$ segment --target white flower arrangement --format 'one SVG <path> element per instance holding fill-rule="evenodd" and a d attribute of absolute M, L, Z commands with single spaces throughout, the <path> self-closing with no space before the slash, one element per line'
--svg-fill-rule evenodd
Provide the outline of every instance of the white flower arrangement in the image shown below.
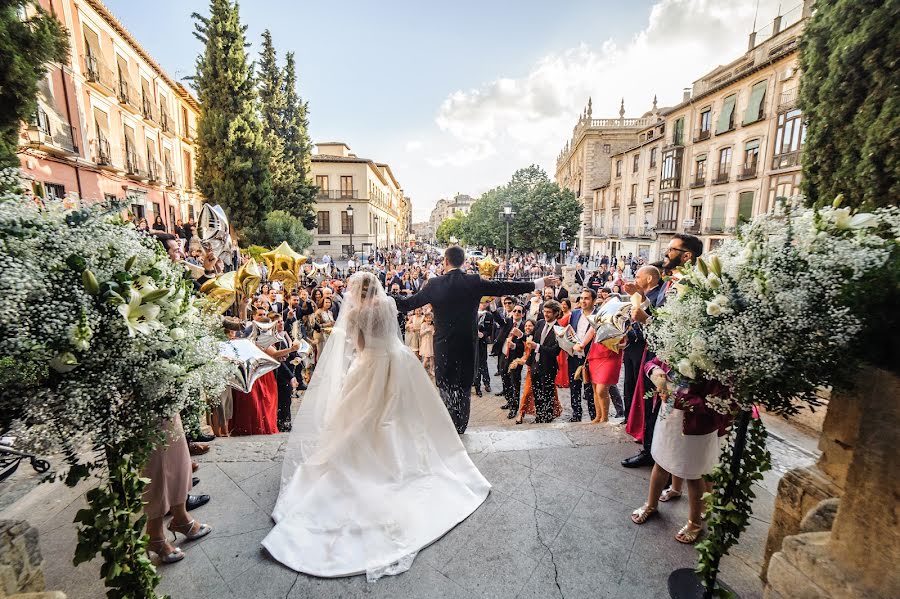
<path fill-rule="evenodd" d="M 223 337 L 219 320 L 194 308 L 193 287 L 182 266 L 171 262 L 157 239 L 143 234 L 116 216 L 99 208 L 70 211 L 52 202 L 43 207 L 28 201 L 24 193 L 15 189 L 0 194 L 0 414 L 0 428 L 13 430 L 20 443 L 42 451 L 61 447 L 72 453 L 85 446 L 110 446 L 160 428 L 161 421 L 185 409 L 195 414 L 207 397 L 217 398 L 227 383 L 230 365 L 218 359 L 218 342 Z M 11 175 L 5 171 L 1 176 L 8 190 Z"/>
<path fill-rule="evenodd" d="M 863 214 L 839 207 L 840 199 L 832 207 L 818 210 L 790 206 L 775 214 L 763 215 L 742 227 L 738 237 L 727 241 L 711 256 L 681 268 L 676 297 L 668 300 L 647 329 L 649 345 L 660 359 L 671 365 L 678 385 L 715 381 L 730 389 L 730 399 L 706 398 L 706 405 L 724 413 L 759 402 L 780 413 L 793 413 L 804 403 L 818 405 L 817 390 L 835 383 L 846 369 L 848 351 L 865 324 L 864 305 L 867 283 L 878 271 L 895 265 L 900 234 L 900 209 L 892 207 Z"/>

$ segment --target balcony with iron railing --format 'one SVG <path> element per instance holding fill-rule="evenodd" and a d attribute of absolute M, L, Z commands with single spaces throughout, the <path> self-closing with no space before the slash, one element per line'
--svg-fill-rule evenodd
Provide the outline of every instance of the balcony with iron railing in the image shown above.
<path fill-rule="evenodd" d="M 159 123 L 163 133 L 171 136 L 176 133 L 176 123 L 170 116 L 165 108 L 162 106 L 159 114 Z"/>
<path fill-rule="evenodd" d="M 739 181 L 751 179 L 757 177 L 758 173 L 758 162 L 754 161 L 753 163 L 747 164 L 742 165 L 741 170 L 737 178 Z"/>
<path fill-rule="evenodd" d="M 155 125 L 159 123 L 159 118 L 155 104 L 152 99 L 145 95 L 142 95 L 142 116 L 145 121 L 151 124 Z"/>
<path fill-rule="evenodd" d="M 64 121 L 57 115 L 38 106 L 35 114 L 28 126 L 27 133 L 29 145 L 51 153 L 74 154 L 78 152 L 75 142 L 74 130 L 71 125 Z"/>
<path fill-rule="evenodd" d="M 696 143 L 704 141 L 710 139 L 711 135 L 711 129 L 704 130 L 706 131 L 701 131 L 693 138 L 693 142 Z"/>
<path fill-rule="evenodd" d="M 677 220 L 673 219 L 660 219 L 657 224 L 656 230 L 660 232 L 675 232 L 677 227 Z"/>
<path fill-rule="evenodd" d="M 777 108 L 777 112 L 786 112 L 795 108 L 798 100 L 798 88 L 796 86 L 790 89 L 782 91 L 779 97 Z"/>
<path fill-rule="evenodd" d="M 162 171 L 160 163 L 152 158 L 148 158 L 147 179 L 152 183 L 162 183 Z"/>
<path fill-rule="evenodd" d="M 728 182 L 730 177 L 730 164 L 729 167 L 721 170 L 716 173 L 712 181 L 713 185 L 723 184 Z"/>
<path fill-rule="evenodd" d="M 96 137 L 91 140 L 92 159 L 98 166 L 113 169 L 117 168 L 115 164 L 111 145 L 106 136 L 102 132 L 98 132 Z"/>
<path fill-rule="evenodd" d="M 623 236 L 627 238 L 633 238 L 637 236 L 637 227 L 633 226 L 626 226 L 623 231 Z"/>
<path fill-rule="evenodd" d="M 609 229 L 609 237 L 619 237 L 620 233 L 620 227 L 617 225 L 612 225 Z"/>
<path fill-rule="evenodd" d="M 642 201 L 644 205 L 652 204 L 655 200 L 653 196 L 651 195 L 647 195 L 649 196 L 644 197 Z"/>
<path fill-rule="evenodd" d="M 120 77 L 117 90 L 117 96 L 120 104 L 133 113 L 138 114 L 141 112 L 141 104 L 132 84 L 129 80 L 123 77 Z"/>
<path fill-rule="evenodd" d="M 140 161 L 137 153 L 130 144 L 126 144 L 125 155 L 125 168 L 126 176 L 134 179 L 145 180 L 148 178 L 148 173 Z"/>
<path fill-rule="evenodd" d="M 170 188 L 176 188 L 179 184 L 177 175 L 175 171 L 170 162 L 166 161 L 164 164 L 165 182 L 166 186 Z"/>
<path fill-rule="evenodd" d="M 708 234 L 721 234 L 725 232 L 726 228 L 726 221 L 724 217 L 720 218 L 713 217 L 706 220 L 702 229 L 702 232 Z"/>
<path fill-rule="evenodd" d="M 705 174 L 701 176 L 694 175 L 695 177 L 689 186 L 693 189 L 694 188 L 704 187 L 706 184 L 706 178 Z"/>
<path fill-rule="evenodd" d="M 798 166 L 800 163 L 801 151 L 797 151 L 779 154 L 778 154 L 773 157 L 772 168 L 775 170 Z"/>
<path fill-rule="evenodd" d="M 636 229 L 635 237 L 642 239 L 650 239 L 652 235 L 652 229 L 648 227 L 646 228 L 640 227 Z"/>
<path fill-rule="evenodd" d="M 85 71 L 86 81 L 101 92 L 108 94 L 116 93 L 117 87 L 117 80 L 115 74 L 109 66 L 98 56 L 89 53 L 85 55 Z"/>
<path fill-rule="evenodd" d="M 358 190 L 336 190 L 332 189 L 328 190 L 324 190 L 320 189 L 317 194 L 318 198 L 325 199 L 358 199 Z"/>
<path fill-rule="evenodd" d="M 701 232 L 701 224 L 699 220 L 695 219 L 688 219 L 683 223 L 684 227 L 684 233 L 697 234 Z"/>

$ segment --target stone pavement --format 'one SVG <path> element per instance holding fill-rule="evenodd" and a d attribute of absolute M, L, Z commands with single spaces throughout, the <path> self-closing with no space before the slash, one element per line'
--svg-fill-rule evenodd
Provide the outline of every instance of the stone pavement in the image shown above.
<path fill-rule="evenodd" d="M 217 439 L 202 462 L 198 492 L 209 493 L 213 501 L 193 513 L 215 529 L 209 537 L 184 547 L 188 557 L 180 563 L 162 567 L 163 581 L 160 590 L 176 599 L 386 597 L 394 598 L 617 597 L 621 599 L 667 597 L 665 579 L 673 568 L 696 565 L 694 549 L 677 543 L 671 538 L 687 518 L 685 499 L 664 505 L 660 516 L 639 527 L 631 523 L 628 514 L 645 500 L 649 469 L 627 470 L 618 463 L 638 447 L 616 426 L 560 423 L 536 426 L 472 428 L 463 438 L 472 458 L 494 487 L 488 499 L 472 516 L 422 552 L 407 573 L 368 584 L 363 576 L 329 580 L 298 575 L 271 559 L 259 544 L 272 525 L 269 515 L 277 497 L 281 457 L 287 435 Z M 65 590 L 70 599 L 97 599 L 104 596 L 96 561 L 73 569 L 71 563 L 76 537 L 72 517 L 83 504 L 84 487 L 72 489 L 57 485 L 40 485 L 0 514 L 0 518 L 26 518 L 39 529 L 48 588 Z M 745 598 L 762 596 L 758 573 L 773 505 L 773 490 L 758 486 L 754 517 L 739 546 L 724 561 L 724 578 Z"/>

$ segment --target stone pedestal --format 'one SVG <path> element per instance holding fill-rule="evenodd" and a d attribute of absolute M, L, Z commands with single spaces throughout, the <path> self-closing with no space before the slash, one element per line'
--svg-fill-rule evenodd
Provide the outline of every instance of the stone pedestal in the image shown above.
<path fill-rule="evenodd" d="M 900 509 L 897 504 L 900 493 L 900 450 L 900 377 L 882 370 L 869 370 L 861 374 L 857 403 L 858 434 L 843 484 L 844 490 L 831 531 L 804 533 L 785 537 L 780 551 L 772 555 L 768 570 L 768 583 L 765 594 L 766 599 L 884 599 L 900 597 Z M 842 471 L 840 459 L 822 463 L 822 467 Z"/>
<path fill-rule="evenodd" d="M 852 393 L 836 393 L 831 397 L 823 425 L 819 445 L 822 455 L 814 466 L 795 469 L 787 472 L 780 480 L 771 524 L 767 540 L 761 577 L 766 580 L 769 561 L 773 553 L 780 550 L 784 537 L 800 533 L 800 524 L 806 514 L 824 500 L 842 496 L 859 429 L 861 400 L 859 390 Z"/>

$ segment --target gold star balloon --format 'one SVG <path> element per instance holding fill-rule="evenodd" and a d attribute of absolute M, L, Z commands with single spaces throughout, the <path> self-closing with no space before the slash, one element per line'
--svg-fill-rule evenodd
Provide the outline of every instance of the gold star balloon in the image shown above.
<path fill-rule="evenodd" d="M 205 294 L 211 305 L 218 314 L 222 314 L 228 310 L 235 301 L 236 297 L 236 289 L 235 284 L 236 272 L 232 271 L 223 274 L 214 279 L 210 279 L 201 286 L 200 291 Z"/>
<path fill-rule="evenodd" d="M 487 257 L 476 262 L 481 276 L 488 278 L 493 278 L 499 268 L 499 264 L 494 261 L 491 258 Z"/>
<path fill-rule="evenodd" d="M 278 247 L 271 251 L 261 255 L 269 271 L 268 278 L 271 281 L 281 281 L 291 286 L 296 286 L 300 277 L 300 270 L 302 265 L 307 261 L 307 257 L 296 252 L 291 248 L 287 242 L 283 242 Z"/>
<path fill-rule="evenodd" d="M 261 272 L 258 264 L 255 259 L 251 258 L 248 262 L 241 266 L 237 271 L 235 282 L 236 282 L 236 289 L 238 289 L 247 297 L 253 296 L 258 288 L 261 280 Z"/>

